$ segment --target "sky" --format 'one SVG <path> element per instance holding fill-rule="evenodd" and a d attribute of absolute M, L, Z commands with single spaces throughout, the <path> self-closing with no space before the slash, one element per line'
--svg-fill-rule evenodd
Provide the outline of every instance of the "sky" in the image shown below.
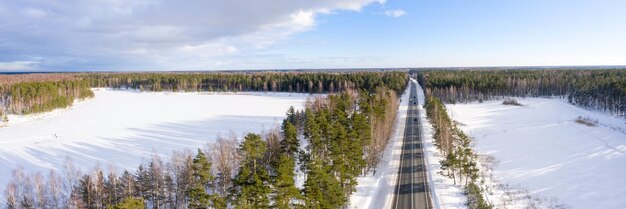
<path fill-rule="evenodd" d="M 299 69 L 346 68 L 470 67 L 489 66 L 531 66 L 626 65 L 626 1 L 610 0 L 352 0 L 113 0 L 67 0 L 61 1 L 27 0 L 1 0 L 0 5 L 0 71 L 141 71 L 200 70 Z"/>

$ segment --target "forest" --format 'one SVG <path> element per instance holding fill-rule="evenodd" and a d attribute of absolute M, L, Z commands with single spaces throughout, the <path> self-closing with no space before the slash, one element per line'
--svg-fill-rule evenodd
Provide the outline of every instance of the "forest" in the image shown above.
<path fill-rule="evenodd" d="M 44 112 L 53 110 L 59 108 L 64 108 L 72 105 L 75 100 L 86 99 L 94 96 L 90 88 L 90 83 L 77 78 L 77 74 L 67 73 L 50 73 L 48 74 L 27 74 L 5 75 L 0 75 L 0 117 L 2 117 L 4 122 L 8 121 L 7 114 L 27 114 Z"/>
<path fill-rule="evenodd" d="M 259 91 L 313 93 L 330 93 L 361 89 L 372 92 L 383 85 L 399 94 L 402 90 L 407 76 L 406 72 L 355 72 L 351 73 L 299 72 L 263 72 L 241 73 L 122 73 L 63 73 L 0 75 L 0 118 L 8 114 L 25 114 L 45 112 L 60 108 L 64 108 L 72 105 L 75 99 L 84 99 L 94 97 L 91 88 L 97 87 L 121 89 L 136 89 L 144 91 Z"/>
<path fill-rule="evenodd" d="M 310 80 L 275 74 L 277 91 L 297 89 L 299 81 L 322 83 L 317 87 L 305 88 L 314 91 L 332 93 L 307 102 L 305 110 L 297 111 L 292 108 L 288 110 L 281 126 L 262 133 L 250 133 L 240 138 L 234 135 L 219 138 L 206 146 L 195 151 L 177 151 L 171 154 L 171 158 L 163 160 L 156 155 L 146 156 L 150 161 L 140 165 L 134 170 L 117 171 L 113 166 L 103 170 L 98 164 L 90 171 L 83 173 L 68 160 L 64 169 L 57 171 L 52 170 L 49 174 L 29 173 L 20 168 L 13 171 L 13 177 L 4 192 L 8 208 L 219 208 L 342 208 L 348 204 L 349 197 L 354 191 L 357 183 L 356 177 L 374 172 L 389 139 L 399 104 L 399 93 L 406 88 L 409 76 L 405 73 L 324 74 L 319 75 L 301 74 L 306 77 L 326 80 Z M 263 86 L 263 82 L 250 86 L 244 82 L 240 84 L 228 84 L 226 88 L 235 87 L 248 90 Z M 147 87 L 146 80 L 130 80 L 124 82 L 134 88 Z M 118 80 L 114 77 L 101 78 L 86 78 L 94 82 Z M 278 85 L 279 80 L 286 81 L 290 79 L 298 82 Z M 297 178 L 304 178 L 302 188 L 296 186 Z M 106 84 L 114 87 L 125 88 L 116 84 Z M 172 85 L 161 89 L 174 90 Z"/>
<path fill-rule="evenodd" d="M 90 81 L 93 87 L 126 88 L 138 89 L 146 91 L 261 91 L 284 92 L 313 93 L 326 93 L 341 92 L 348 89 L 362 89 L 373 91 L 383 84 L 399 93 L 403 90 L 402 86 L 406 76 L 406 72 L 399 72 L 389 71 L 387 72 L 356 72 L 348 73 L 316 72 L 262 72 L 240 73 L 236 72 L 230 73 L 106 73 L 88 74 L 82 77 Z"/>
<path fill-rule="evenodd" d="M 79 80 L 75 80 L 71 81 L 57 81 L 35 82 L 18 83 L 11 86 L 10 91 L 10 98 L 8 101 L 8 107 L 6 112 L 22 114 L 37 113 L 49 111 L 59 108 L 65 108 L 73 104 L 75 99 L 84 99 L 93 97 L 94 95 L 87 82 Z"/>
<path fill-rule="evenodd" d="M 425 89 L 427 95 L 437 97 L 448 103 L 480 101 L 510 96 L 521 97 L 550 97 L 555 96 L 566 98 L 570 103 L 584 108 L 603 111 L 620 116 L 626 116 L 626 69 L 597 70 L 567 69 L 546 70 L 428 70 L 419 72 L 418 80 Z"/>

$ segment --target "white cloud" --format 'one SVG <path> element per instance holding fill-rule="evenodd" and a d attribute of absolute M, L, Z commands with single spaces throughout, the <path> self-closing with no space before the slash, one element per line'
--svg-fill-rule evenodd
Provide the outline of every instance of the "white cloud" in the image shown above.
<path fill-rule="evenodd" d="M 301 10 L 297 12 L 291 15 L 290 14 L 293 23 L 302 27 L 311 27 L 315 25 L 315 21 L 314 12 L 306 12 Z"/>
<path fill-rule="evenodd" d="M 395 18 L 400 17 L 406 15 L 406 12 L 403 10 L 386 10 L 384 13 L 385 15 L 389 17 L 393 17 Z"/>
<path fill-rule="evenodd" d="M 131 54 L 137 55 L 146 54 L 147 50 L 144 48 L 137 48 L 135 49 L 131 49 L 126 52 L 126 53 Z"/>
<path fill-rule="evenodd" d="M 131 64 L 135 66 L 158 67 L 170 67 L 194 65 L 200 67 L 215 63 L 210 57 L 249 53 L 269 47 L 295 34 L 313 29 L 316 25 L 316 17 L 342 10 L 358 11 L 366 5 L 374 3 L 384 3 L 384 0 L 275 0 L 269 3 L 252 0 L 194 0 L 185 2 L 165 0 L 146 0 L 124 1 L 117 0 L 97 1 L 68 0 L 61 3 L 38 1 L 16 1 L 0 2 L 0 7 L 6 10 L 0 16 L 0 22 L 9 23 L 0 28 L 0 50 L 5 60 L 31 60 L 31 56 L 42 57 L 41 67 L 56 68 L 71 67 L 75 65 L 95 66 L 106 63 Z"/>
<path fill-rule="evenodd" d="M 45 17 L 47 13 L 40 9 L 32 8 L 25 8 L 23 11 L 23 13 L 24 15 L 29 17 L 36 18 Z"/>
<path fill-rule="evenodd" d="M 35 61 L 15 61 L 11 62 L 0 62 L 0 71 L 20 71 L 31 70 L 35 70 L 37 69 L 36 67 L 39 62 Z"/>

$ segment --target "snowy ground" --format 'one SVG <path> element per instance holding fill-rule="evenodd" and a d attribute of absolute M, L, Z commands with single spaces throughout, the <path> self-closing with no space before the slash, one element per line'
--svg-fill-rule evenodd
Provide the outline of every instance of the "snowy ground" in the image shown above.
<path fill-rule="evenodd" d="M 467 198 L 464 194 L 463 186 L 459 185 L 455 185 L 453 179 L 440 174 L 441 170 L 441 166 L 440 162 L 444 157 L 434 145 L 433 128 L 426 116 L 426 111 L 423 106 L 425 102 L 425 96 L 421 86 L 418 85 L 418 97 L 419 107 L 420 116 L 422 127 L 422 136 L 424 140 L 424 147 L 426 155 L 426 162 L 430 186 L 433 199 L 433 204 L 435 208 L 452 209 L 462 209 L 467 208 L 466 203 Z"/>
<path fill-rule="evenodd" d="M 408 86 L 402 96 L 394 127 L 394 131 L 385 149 L 383 157 L 379 163 L 377 171 L 374 175 L 370 174 L 366 176 L 357 177 L 358 184 L 355 192 L 350 196 L 350 208 L 367 209 L 373 209 L 390 208 L 393 197 L 395 185 L 397 180 L 398 169 L 402 147 L 402 142 L 407 114 L 409 95 Z"/>
<path fill-rule="evenodd" d="M 206 93 L 145 93 L 99 89 L 95 93 L 95 98 L 81 102 L 70 108 L 34 116 L 10 116 L 10 125 L 0 128 L 0 188 L 3 189 L 10 177 L 11 170 L 18 166 L 22 166 L 28 171 L 40 171 L 46 174 L 49 169 L 61 169 L 67 155 L 84 171 L 92 168 L 98 163 L 105 168 L 110 164 L 123 169 L 133 169 L 144 160 L 148 160 L 154 153 L 167 156 L 174 150 L 195 149 L 217 138 L 219 133 L 226 137 L 232 130 L 241 137 L 246 132 L 258 132 L 279 125 L 290 105 L 302 110 L 307 94 L 267 93 L 212 94 Z"/>
<path fill-rule="evenodd" d="M 554 200 L 573 208 L 623 208 L 626 204 L 626 177 L 626 124 L 626 120 L 599 113 L 588 111 L 571 105 L 560 99 L 534 98 L 517 99 L 524 106 L 511 106 L 501 105 L 502 101 L 490 101 L 482 103 L 447 105 L 452 118 L 457 121 L 464 132 L 475 138 L 475 149 L 481 154 L 493 156 L 497 162 L 492 173 L 496 180 L 517 189 L 526 190 L 532 195 Z M 520 207 L 527 199 L 517 199 L 505 206 L 503 191 L 496 191 L 489 198 L 496 206 L 509 208 Z M 588 117 L 598 122 L 596 126 L 588 126 L 574 122 L 579 116 Z"/>

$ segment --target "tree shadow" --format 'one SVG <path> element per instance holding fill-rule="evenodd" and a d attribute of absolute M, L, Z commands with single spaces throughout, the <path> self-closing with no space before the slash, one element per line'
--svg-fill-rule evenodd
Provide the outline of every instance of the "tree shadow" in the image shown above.
<path fill-rule="evenodd" d="M 71 158 L 74 164 L 83 171 L 88 171 L 98 164 L 106 171 L 107 166 L 101 165 L 113 165 L 120 169 L 134 170 L 139 164 L 148 160 L 155 154 L 163 159 L 168 158 L 173 151 L 192 150 L 203 147 L 209 142 L 216 140 L 219 135 L 226 136 L 232 131 L 241 136 L 250 132 L 259 133 L 269 128 L 279 125 L 283 117 L 253 116 L 244 116 L 220 115 L 215 117 L 199 120 L 182 121 L 152 124 L 144 127 L 131 127 L 124 130 L 131 133 L 123 137 L 102 137 L 98 140 L 90 141 L 69 141 L 65 142 L 61 139 L 50 142 L 55 144 L 46 144 L 44 149 L 40 146 L 29 147 L 0 154 L 0 168 L 5 172 L 0 172 L 0 185 L 5 185 L 11 179 L 11 170 L 19 166 L 23 167 L 26 171 L 47 173 L 52 168 L 62 173 L 67 156 Z"/>

